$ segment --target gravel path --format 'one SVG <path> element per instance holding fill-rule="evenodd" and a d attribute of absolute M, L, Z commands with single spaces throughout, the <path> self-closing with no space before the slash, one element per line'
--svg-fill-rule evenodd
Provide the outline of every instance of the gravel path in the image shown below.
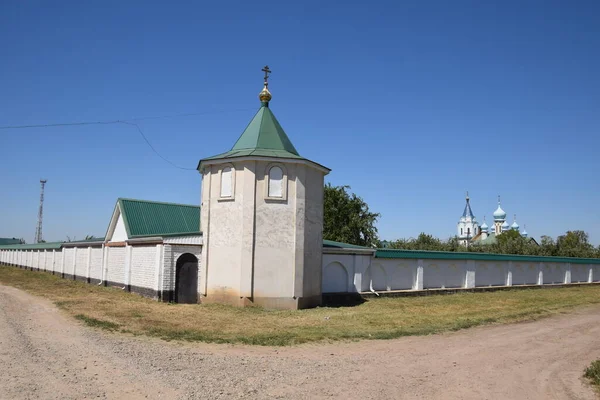
<path fill-rule="evenodd" d="M 321 399 L 325 398 L 380 399 L 594 399 L 594 393 L 581 379 L 583 369 L 594 359 L 600 359 L 600 306 L 593 307 L 530 323 L 475 328 L 459 332 L 425 337 L 413 337 L 387 341 L 370 341 L 277 348 L 171 343 L 158 340 L 100 332 L 83 326 L 61 313 L 49 302 L 16 289 L 0 285 L 0 399 L 73 399 L 96 398 L 125 399 L 238 399 Z"/>

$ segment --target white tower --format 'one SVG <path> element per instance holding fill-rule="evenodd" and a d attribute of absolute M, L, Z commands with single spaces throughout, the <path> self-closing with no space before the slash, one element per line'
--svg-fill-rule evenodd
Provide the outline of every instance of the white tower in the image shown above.
<path fill-rule="evenodd" d="M 471 209 L 469 196 L 467 191 L 466 198 L 466 204 L 462 216 L 461 216 L 457 225 L 457 234 L 459 239 L 459 243 L 464 246 L 468 246 L 470 242 L 479 232 L 479 227 L 475 217 Z"/>
<path fill-rule="evenodd" d="M 271 95 L 268 89 L 269 68 L 265 67 L 264 87 L 259 96 L 261 107 L 230 151 L 200 161 L 199 170 L 202 175 L 201 228 L 203 235 L 202 265 L 203 270 L 199 290 L 203 302 L 218 302 L 243 306 L 255 304 L 271 308 L 292 309 L 313 307 L 321 304 L 324 176 L 331 171 L 323 166 L 300 156 L 269 107 Z"/>

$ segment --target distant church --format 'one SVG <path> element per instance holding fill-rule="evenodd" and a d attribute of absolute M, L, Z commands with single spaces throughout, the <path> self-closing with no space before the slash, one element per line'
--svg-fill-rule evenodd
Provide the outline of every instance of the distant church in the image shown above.
<path fill-rule="evenodd" d="M 472 211 L 469 196 L 467 191 L 466 204 L 463 213 L 457 225 L 457 236 L 461 245 L 466 246 L 473 244 L 479 244 L 484 245 L 496 243 L 496 236 L 500 235 L 504 232 L 511 230 L 520 231 L 520 227 L 516 221 L 516 213 L 511 226 L 506 220 L 507 213 L 501 208 L 500 201 L 500 196 L 498 196 L 498 206 L 493 215 L 494 222 L 491 228 L 486 224 L 485 217 L 483 222 L 480 226 Z M 529 238 L 525 228 L 519 233 L 525 238 Z"/>

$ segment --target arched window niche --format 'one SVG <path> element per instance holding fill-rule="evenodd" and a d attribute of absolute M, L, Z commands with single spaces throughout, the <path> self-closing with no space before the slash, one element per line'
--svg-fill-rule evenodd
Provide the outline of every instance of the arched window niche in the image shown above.
<path fill-rule="evenodd" d="M 287 185 L 287 175 L 285 170 L 283 166 L 279 164 L 272 164 L 268 166 L 266 176 L 266 198 L 273 200 L 285 200 L 287 195 L 286 191 Z"/>
<path fill-rule="evenodd" d="M 220 171 L 220 199 L 226 200 L 230 200 L 234 199 L 234 192 L 235 182 L 235 170 L 233 166 L 229 164 L 224 166 Z"/>

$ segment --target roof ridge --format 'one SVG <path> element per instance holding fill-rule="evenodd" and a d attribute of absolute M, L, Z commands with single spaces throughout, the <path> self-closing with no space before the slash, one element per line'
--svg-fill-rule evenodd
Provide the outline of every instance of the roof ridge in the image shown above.
<path fill-rule="evenodd" d="M 178 203 L 168 202 L 156 201 L 139 199 L 127 198 L 120 198 L 122 197 L 118 198 L 118 201 L 131 201 L 147 203 L 158 204 L 169 205 L 178 206 L 191 207 L 200 208 L 200 206 L 198 205 L 188 204 Z"/>

